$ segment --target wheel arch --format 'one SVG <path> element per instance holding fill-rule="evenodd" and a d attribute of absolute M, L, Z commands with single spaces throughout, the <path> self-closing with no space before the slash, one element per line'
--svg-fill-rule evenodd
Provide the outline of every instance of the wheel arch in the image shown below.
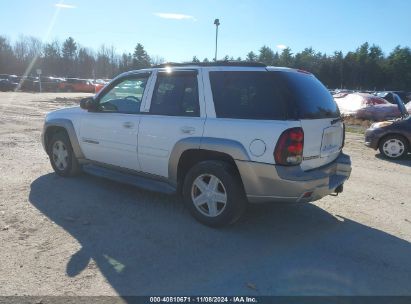
<path fill-rule="evenodd" d="M 192 166 L 199 162 L 207 160 L 218 160 L 227 162 L 235 169 L 240 177 L 241 177 L 240 173 L 235 161 L 238 160 L 250 160 L 249 155 L 242 144 L 234 140 L 215 138 L 210 138 L 192 137 L 190 138 L 183 139 L 176 143 L 171 153 L 169 163 L 169 179 L 172 184 L 177 187 L 177 191 L 181 190 L 181 186 L 184 176 Z"/>
<path fill-rule="evenodd" d="M 79 144 L 79 143 L 73 124 L 69 119 L 54 119 L 46 122 L 44 128 L 42 137 L 43 146 L 48 154 L 48 146 L 51 139 L 54 134 L 58 132 L 65 132 L 68 136 L 75 156 L 78 159 L 84 158 L 84 156 Z"/>

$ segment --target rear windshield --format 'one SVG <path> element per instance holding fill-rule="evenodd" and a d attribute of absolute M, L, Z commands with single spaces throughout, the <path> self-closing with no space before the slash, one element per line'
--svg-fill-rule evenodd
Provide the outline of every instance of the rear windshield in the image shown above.
<path fill-rule="evenodd" d="M 339 117 L 339 112 L 336 104 L 328 90 L 313 76 L 308 74 L 291 72 L 245 72 L 241 71 L 227 72 L 222 72 L 210 72 L 210 79 L 215 107 L 217 117 L 226 118 L 280 120 L 291 119 L 305 119 L 334 118 Z"/>
<path fill-rule="evenodd" d="M 312 75 L 299 72 L 272 72 L 278 74 L 278 77 L 283 78 L 287 87 L 287 91 L 289 92 L 290 100 L 295 106 L 295 114 L 298 119 L 309 119 L 332 118 L 340 117 L 340 113 L 337 105 L 332 96 L 322 83 Z"/>

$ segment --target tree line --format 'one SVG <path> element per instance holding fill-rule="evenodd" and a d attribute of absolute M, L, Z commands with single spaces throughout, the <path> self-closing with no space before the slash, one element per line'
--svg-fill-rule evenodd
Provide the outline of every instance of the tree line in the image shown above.
<path fill-rule="evenodd" d="M 42 69 L 42 74 L 50 76 L 63 77 L 96 78 L 111 78 L 119 73 L 135 69 L 145 68 L 157 64 L 161 63 L 165 60 L 157 56 L 152 58 L 146 52 L 142 44 L 138 43 L 135 48 L 133 53 L 128 53 L 118 54 L 114 46 L 110 46 L 102 45 L 97 51 L 80 45 L 71 36 L 62 42 L 57 40 L 47 43 L 43 43 L 38 39 L 34 37 L 20 36 L 18 40 L 13 44 L 6 38 L 0 35 L 0 74 L 5 74 L 28 75 L 34 76 L 38 68 Z"/>
<path fill-rule="evenodd" d="M 386 56 L 380 47 L 366 42 L 356 49 L 345 54 L 341 51 L 336 51 L 332 54 L 317 52 L 311 47 L 294 54 L 290 48 L 285 48 L 281 52 L 273 51 L 269 46 L 263 46 L 257 51 L 251 51 L 243 58 L 235 58 L 227 55 L 220 60 L 233 60 L 253 62 L 261 62 L 268 65 L 296 68 L 313 72 L 328 88 L 339 88 L 369 90 L 411 90 L 411 51 L 409 47 L 397 46 Z M 162 57 L 149 55 L 142 44 L 138 43 L 132 52 L 119 54 L 113 46 L 102 45 L 97 51 L 78 44 L 71 36 L 62 42 L 57 40 L 45 43 L 34 37 L 21 36 L 12 44 L 6 37 L 0 36 L 0 73 L 23 75 L 27 73 L 33 75 L 37 68 L 41 68 L 44 75 L 63 77 L 98 78 L 111 78 L 119 73 L 135 69 L 145 68 L 165 62 Z M 195 62 L 201 62 L 195 55 L 190 61 Z M 202 62 L 208 62 L 209 58 L 204 58 Z"/>
<path fill-rule="evenodd" d="M 409 47 L 396 46 L 386 57 L 379 46 L 365 42 L 359 47 L 355 51 L 351 51 L 344 55 L 342 51 L 336 51 L 330 55 L 316 51 L 312 48 L 305 48 L 303 51 L 293 54 L 290 48 L 283 49 L 281 53 L 275 52 L 267 46 L 262 46 L 257 54 L 252 51 L 248 53 L 245 59 L 247 61 L 259 61 L 268 65 L 290 67 L 305 70 L 313 73 L 329 88 L 340 88 L 362 90 L 411 90 L 411 51 Z"/>

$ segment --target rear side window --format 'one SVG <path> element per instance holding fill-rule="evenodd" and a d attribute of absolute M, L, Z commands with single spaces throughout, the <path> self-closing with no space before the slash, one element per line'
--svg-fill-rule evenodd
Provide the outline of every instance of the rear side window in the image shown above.
<path fill-rule="evenodd" d="M 199 100 L 197 80 L 197 74 L 190 72 L 174 72 L 172 73 L 159 73 L 157 76 L 157 81 L 154 90 L 150 108 L 150 113 L 156 115 L 179 116 L 199 117 Z"/>
<path fill-rule="evenodd" d="M 216 113 L 217 117 L 226 118 L 253 119 L 282 120 L 287 119 L 287 110 L 285 94 L 283 94 L 281 86 L 274 85 L 275 80 L 272 74 L 267 72 L 210 72 L 210 79 Z"/>
<path fill-rule="evenodd" d="M 210 79 L 216 113 L 217 117 L 226 118 L 255 119 L 277 120 L 296 119 L 307 119 L 336 118 L 340 116 L 338 108 L 330 93 L 313 75 L 299 72 L 283 72 L 279 71 L 271 72 L 210 72 Z"/>

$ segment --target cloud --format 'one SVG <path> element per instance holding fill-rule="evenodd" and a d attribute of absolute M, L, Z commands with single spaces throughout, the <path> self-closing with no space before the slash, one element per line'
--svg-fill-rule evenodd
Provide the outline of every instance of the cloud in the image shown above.
<path fill-rule="evenodd" d="M 154 13 L 155 16 L 165 19 L 182 20 L 191 20 L 196 21 L 196 18 L 190 15 L 181 14 L 175 13 Z"/>
<path fill-rule="evenodd" d="M 287 46 L 283 44 L 280 44 L 276 46 L 277 48 L 282 50 L 287 48 Z"/>
<path fill-rule="evenodd" d="M 64 9 L 72 9 L 76 8 L 76 6 L 62 3 L 56 3 L 55 6 L 56 7 Z"/>

